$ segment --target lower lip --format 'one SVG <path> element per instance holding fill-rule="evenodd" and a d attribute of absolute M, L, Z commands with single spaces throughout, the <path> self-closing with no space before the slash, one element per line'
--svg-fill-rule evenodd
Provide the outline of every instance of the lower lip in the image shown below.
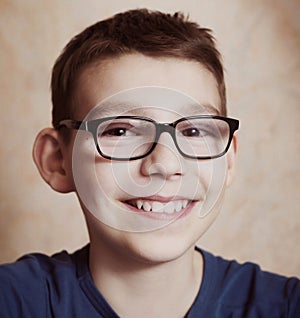
<path fill-rule="evenodd" d="M 122 202 L 127 208 L 134 212 L 139 214 L 140 215 L 153 219 L 162 220 L 171 220 L 180 219 L 187 216 L 191 211 L 197 202 L 198 201 L 193 201 L 187 205 L 186 208 L 183 209 L 179 212 L 168 213 L 162 212 L 163 213 L 157 212 L 153 212 L 149 211 L 149 212 L 137 208 L 125 202 Z"/>

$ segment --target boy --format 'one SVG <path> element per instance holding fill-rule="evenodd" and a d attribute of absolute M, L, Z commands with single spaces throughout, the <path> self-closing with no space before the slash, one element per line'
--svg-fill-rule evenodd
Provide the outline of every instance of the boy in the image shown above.
<path fill-rule="evenodd" d="M 42 177 L 56 191 L 65 193 L 75 191 L 85 216 L 90 236 L 90 244 L 71 255 L 65 252 L 50 257 L 39 254 L 25 256 L 14 264 L 1 266 L 0 317 L 238 317 L 298 317 L 300 285 L 296 278 L 289 279 L 261 271 L 257 265 L 247 263 L 243 265 L 216 257 L 194 246 L 197 241 L 217 216 L 223 197 L 224 189 L 233 179 L 238 121 L 227 117 L 225 88 L 222 64 L 210 32 L 187 20 L 180 14 L 171 15 L 143 10 L 131 10 L 95 24 L 72 39 L 54 65 L 52 76 L 53 128 L 44 129 L 38 134 L 32 155 Z"/>

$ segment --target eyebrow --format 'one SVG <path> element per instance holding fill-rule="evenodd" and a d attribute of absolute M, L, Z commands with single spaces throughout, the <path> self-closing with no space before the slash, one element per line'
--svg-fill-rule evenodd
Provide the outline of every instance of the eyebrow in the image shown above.
<path fill-rule="evenodd" d="M 151 109 L 151 105 L 143 106 L 144 104 L 125 101 L 119 101 L 117 102 L 105 102 L 101 104 L 101 106 L 96 107 L 91 111 L 92 116 L 102 117 L 117 116 L 124 114 L 129 112 L 135 115 L 142 115 L 147 117 L 149 110 L 149 106 Z M 199 115 L 203 114 L 220 115 L 220 112 L 218 108 L 208 103 L 203 104 L 191 103 L 183 106 L 177 111 L 187 116 L 199 114 Z"/>
<path fill-rule="evenodd" d="M 132 109 L 141 108 L 141 105 L 136 104 L 127 102 L 128 101 L 119 101 L 117 102 L 104 102 L 99 105 L 101 106 L 96 107 L 92 110 L 92 114 L 97 116 L 102 117 L 117 115 L 128 112 Z"/>
<path fill-rule="evenodd" d="M 211 104 L 210 103 L 200 104 L 194 103 L 196 104 L 191 104 L 185 105 L 182 107 L 182 111 L 186 111 L 185 112 L 193 115 L 196 114 L 205 114 L 216 115 L 220 115 L 220 111 L 219 111 L 218 107 L 214 106 Z"/>

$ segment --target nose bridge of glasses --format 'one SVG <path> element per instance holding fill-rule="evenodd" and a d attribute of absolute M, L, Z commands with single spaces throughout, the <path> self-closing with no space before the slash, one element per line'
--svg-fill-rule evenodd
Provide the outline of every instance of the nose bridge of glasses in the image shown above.
<path fill-rule="evenodd" d="M 174 124 L 170 123 L 156 123 L 156 137 L 155 144 L 152 150 L 153 154 L 151 158 L 153 158 L 154 162 L 158 163 L 163 165 L 167 172 L 173 171 L 173 168 L 176 172 L 180 171 L 182 164 L 180 158 L 180 152 L 177 145 L 175 138 L 175 128 Z"/>
<path fill-rule="evenodd" d="M 158 131 L 157 136 L 158 140 L 160 136 L 160 135 L 165 132 L 170 134 L 172 138 L 174 137 L 175 133 L 175 129 L 173 124 L 167 123 L 158 123 L 157 126 Z"/>
<path fill-rule="evenodd" d="M 175 128 L 173 124 L 171 123 L 157 123 L 157 131 L 156 142 L 158 142 L 161 136 L 161 134 L 166 133 L 170 135 L 174 143 L 176 144 L 175 139 Z"/>

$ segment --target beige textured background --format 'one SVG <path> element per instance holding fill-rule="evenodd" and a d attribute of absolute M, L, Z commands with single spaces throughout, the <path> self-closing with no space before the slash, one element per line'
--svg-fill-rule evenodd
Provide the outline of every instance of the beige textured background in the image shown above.
<path fill-rule="evenodd" d="M 296 0 L 234 0 L 230 1 L 216 0 L 195 0 L 185 1 L 175 0 L 128 1 L 92 0 L 78 1 L 62 0 L 0 0 L 0 7 L 0 97 L 1 101 L 0 108 L 1 121 L 0 130 L 1 159 L 0 172 L 0 263 L 12 261 L 24 253 L 36 251 L 51 253 L 63 249 L 73 250 L 88 241 L 83 218 L 74 196 L 54 193 L 40 178 L 31 158 L 31 149 L 35 136 L 39 130 L 50 123 L 50 104 L 49 84 L 51 68 L 56 57 L 69 39 L 89 24 L 125 9 L 143 7 L 168 11 L 185 11 L 202 25 L 213 29 L 224 57 L 227 74 L 228 95 L 230 115 L 240 119 L 238 173 L 235 182 L 228 192 L 226 203 L 220 217 L 199 243 L 203 247 L 228 258 L 235 258 L 241 261 L 249 260 L 260 263 L 264 269 L 278 272 L 287 275 L 300 275 L 299 231 L 300 227 L 299 199 L 300 173 L 299 125 L 300 120 L 300 3 Z"/>

